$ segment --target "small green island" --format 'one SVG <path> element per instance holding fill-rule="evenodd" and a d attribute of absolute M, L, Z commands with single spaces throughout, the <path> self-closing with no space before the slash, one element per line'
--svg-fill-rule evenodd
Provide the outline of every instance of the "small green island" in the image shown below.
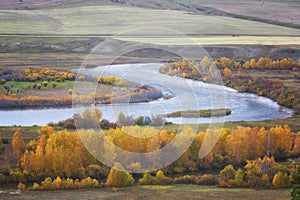
<path fill-rule="evenodd" d="M 209 109 L 207 110 L 196 110 L 178 111 L 174 112 L 164 115 L 165 117 L 172 118 L 182 117 L 189 118 L 207 117 L 217 117 L 226 116 L 230 115 L 232 111 L 229 109 Z"/>

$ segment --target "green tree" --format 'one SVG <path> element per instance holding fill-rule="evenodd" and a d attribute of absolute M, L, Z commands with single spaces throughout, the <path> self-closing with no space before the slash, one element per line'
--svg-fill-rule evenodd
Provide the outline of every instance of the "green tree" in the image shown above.
<path fill-rule="evenodd" d="M 299 200 L 300 198 L 300 168 L 299 166 L 295 172 L 294 172 L 292 176 L 293 180 L 293 183 L 294 185 L 292 189 L 291 194 L 292 200 Z M 300 60 L 299 58 L 299 62 L 300 64 Z"/>
<path fill-rule="evenodd" d="M 51 84 L 52 88 L 55 88 L 57 86 L 57 82 L 52 82 Z"/>
<path fill-rule="evenodd" d="M 238 170 L 235 175 L 234 180 L 237 186 L 242 186 L 244 182 L 244 173 L 242 169 L 238 169 Z"/>
<path fill-rule="evenodd" d="M 139 181 L 140 184 L 145 185 L 151 185 L 155 183 L 155 177 L 152 176 L 149 172 L 145 172 L 143 175 L 143 179 L 142 177 Z"/>
<path fill-rule="evenodd" d="M 144 124 L 144 117 L 142 116 L 140 116 L 135 119 L 135 123 L 139 126 L 143 126 Z"/>
<path fill-rule="evenodd" d="M 232 180 L 234 179 L 237 172 L 236 171 L 233 167 L 232 165 L 230 165 L 226 166 L 222 171 L 221 169 L 220 174 L 224 176 L 224 177 L 228 179 L 232 179 Z"/>
<path fill-rule="evenodd" d="M 118 118 L 117 123 L 119 127 L 121 127 L 125 125 L 126 121 L 126 117 L 124 113 L 122 112 L 120 112 Z"/>
<path fill-rule="evenodd" d="M 48 81 L 43 81 L 42 84 L 45 88 L 46 87 L 48 86 Z"/>

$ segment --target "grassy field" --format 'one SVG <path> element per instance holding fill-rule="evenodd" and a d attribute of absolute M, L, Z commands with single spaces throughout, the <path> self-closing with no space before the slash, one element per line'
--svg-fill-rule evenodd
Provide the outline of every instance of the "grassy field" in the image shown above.
<path fill-rule="evenodd" d="M 252 35 L 300 35 L 300 30 L 262 23 L 219 16 L 198 15 L 190 14 L 185 12 L 172 10 L 156 10 L 132 7 L 112 6 L 84 6 L 80 7 L 49 8 L 34 10 L 0 10 L 0 34 L 70 34 L 99 35 L 103 34 L 105 35 L 118 34 L 124 31 L 150 26 L 153 27 L 162 27 L 176 30 L 185 34 L 230 34 L 239 35 L 243 34 Z M 141 34 L 147 34 L 147 32 Z"/>
<path fill-rule="evenodd" d="M 152 38 L 146 37 L 141 38 L 125 37 L 118 37 L 116 38 L 125 41 L 145 43 L 159 45 L 300 45 L 300 37 L 291 37 L 275 36 L 269 37 L 271 36 L 208 36 L 200 36 L 196 37 L 192 36 L 187 38 L 160 38 L 150 37 Z"/>
<path fill-rule="evenodd" d="M 264 190 L 242 189 L 227 189 L 208 186 L 186 185 L 172 185 L 168 186 L 141 186 L 135 187 L 121 188 L 116 192 L 114 194 L 110 188 L 104 188 L 89 190 L 63 191 L 57 191 L 49 192 L 45 191 L 29 192 L 25 192 L 19 195 L 0 194 L 1 198 L 14 200 L 23 199 L 29 200 L 38 199 L 48 200 L 49 199 L 65 200 L 70 199 L 74 200 L 89 199 L 98 200 L 96 199 L 125 200 L 138 200 L 142 199 L 147 200 L 162 200 L 160 199 L 169 200 L 194 199 L 212 200 L 216 199 L 245 200 L 251 200 L 255 199 L 264 200 L 286 200 L 290 199 L 290 193 L 288 189 L 284 190 Z"/>
<path fill-rule="evenodd" d="M 293 3 L 285 1 L 270 2 L 256 1 L 245 1 L 239 2 L 235 1 L 225 1 L 221 2 L 213 3 L 208 3 L 207 7 L 211 7 L 231 13 L 242 15 L 259 18 L 286 23 L 292 23 L 300 25 L 300 16 L 299 12 L 300 6 L 299 1 Z M 289 12 L 285 11 L 289 10 Z"/>

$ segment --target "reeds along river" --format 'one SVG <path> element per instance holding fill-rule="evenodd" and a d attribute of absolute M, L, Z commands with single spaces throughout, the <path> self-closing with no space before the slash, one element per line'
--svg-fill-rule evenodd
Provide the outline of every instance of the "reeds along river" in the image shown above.
<path fill-rule="evenodd" d="M 122 112 L 133 117 L 144 116 L 148 116 L 164 114 L 182 110 L 200 110 L 216 108 L 228 108 L 232 110 L 231 115 L 221 118 L 170 118 L 166 120 L 176 123 L 207 123 L 213 121 L 252 121 L 279 118 L 286 118 L 292 114 L 292 110 L 286 108 L 282 108 L 275 102 L 267 98 L 258 96 L 253 94 L 243 93 L 238 93 L 237 91 L 227 87 L 216 85 L 206 84 L 202 82 L 175 77 L 159 73 L 159 68 L 164 64 L 160 63 L 150 63 L 146 64 L 131 64 L 113 65 L 106 67 L 99 67 L 91 69 L 81 69 L 82 72 L 97 75 L 103 75 L 107 76 L 112 75 L 134 82 L 153 86 L 162 91 L 163 95 L 173 97 L 169 99 L 162 98 L 150 102 L 138 103 L 98 105 L 103 114 L 103 118 L 107 119 L 111 121 L 116 121 L 119 113 Z M 82 112 L 85 108 L 82 107 L 78 108 L 57 108 L 17 110 L 0 110 L 0 126 L 20 125 L 22 126 L 41 125 L 45 125 L 51 122 L 57 122 L 72 117 L 73 114 Z"/>

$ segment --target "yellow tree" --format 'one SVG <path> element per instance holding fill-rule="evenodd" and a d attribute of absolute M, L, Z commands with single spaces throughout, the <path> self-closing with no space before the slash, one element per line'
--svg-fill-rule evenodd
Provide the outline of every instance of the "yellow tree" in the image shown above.
<path fill-rule="evenodd" d="M 242 74 L 242 68 L 238 68 L 238 76 L 241 76 Z"/>
<path fill-rule="evenodd" d="M 296 137 L 294 141 L 293 153 L 296 157 L 297 156 L 300 154 L 300 130 L 296 135 Z"/>
<path fill-rule="evenodd" d="M 20 129 L 18 129 L 14 134 L 13 136 L 12 145 L 14 155 L 17 162 L 17 165 L 20 165 L 21 163 L 21 159 L 22 153 L 25 147 L 25 145 Z"/>
<path fill-rule="evenodd" d="M 249 63 L 250 67 L 251 68 L 255 68 L 256 66 L 256 61 L 253 57 L 250 61 L 250 65 Z"/>
<path fill-rule="evenodd" d="M 127 172 L 120 171 L 113 168 L 112 167 L 107 178 L 106 184 L 110 186 L 122 187 L 129 186 L 133 185 L 134 181 L 132 175 Z M 122 166 L 119 164 L 121 163 L 115 163 L 114 167 L 118 169 L 122 169 Z"/>
<path fill-rule="evenodd" d="M 222 66 L 222 67 L 227 68 L 232 67 L 233 61 L 229 58 L 223 57 L 220 59 Z"/>
<path fill-rule="evenodd" d="M 232 73 L 230 69 L 226 67 L 223 71 L 224 75 L 224 77 L 227 77 L 228 78 L 232 76 Z"/>
<path fill-rule="evenodd" d="M 257 67 L 261 69 L 265 68 L 267 64 L 267 59 L 263 57 L 260 57 L 258 61 L 257 62 Z"/>
<path fill-rule="evenodd" d="M 112 166 L 114 163 L 114 161 L 117 155 L 115 152 L 115 145 L 113 143 L 113 138 L 111 136 L 108 136 L 104 137 L 103 143 L 104 149 L 106 151 L 102 152 L 103 154 L 104 160 L 105 160 L 107 165 Z"/>

